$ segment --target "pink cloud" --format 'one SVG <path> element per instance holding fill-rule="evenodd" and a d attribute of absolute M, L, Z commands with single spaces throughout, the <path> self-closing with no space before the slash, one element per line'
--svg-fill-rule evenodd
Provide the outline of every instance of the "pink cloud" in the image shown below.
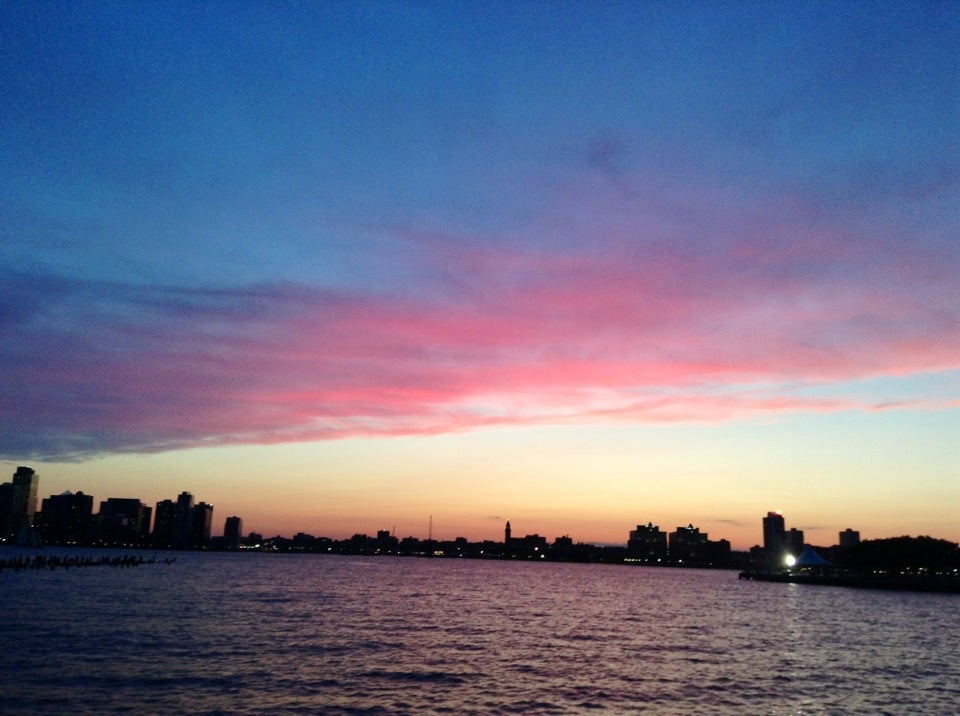
<path fill-rule="evenodd" d="M 0 451 L 9 456 L 82 455 L 115 450 L 154 450 L 187 445 L 325 439 L 347 436 L 419 434 L 538 422 L 722 420 L 770 412 L 877 409 L 877 400 L 806 398 L 792 387 L 960 368 L 960 266 L 957 251 L 931 241 L 903 246 L 838 227 L 826 229 L 789 207 L 728 210 L 726 193 L 697 200 L 697 218 L 682 241 L 670 238 L 673 226 L 640 200 L 614 200 L 588 192 L 552 218 L 512 234 L 492 238 L 388 226 L 423 285 L 370 292 L 335 292 L 287 282 L 229 290 L 192 290 L 47 280 L 56 290 L 42 291 L 43 277 L 27 277 L 16 285 L 41 285 L 36 301 L 25 303 L 20 295 L 0 326 L 0 397 L 5 415 L 18 416 Z M 589 221 L 590 208 L 612 210 L 602 222 Z M 944 408 L 919 398 L 902 406 Z"/>

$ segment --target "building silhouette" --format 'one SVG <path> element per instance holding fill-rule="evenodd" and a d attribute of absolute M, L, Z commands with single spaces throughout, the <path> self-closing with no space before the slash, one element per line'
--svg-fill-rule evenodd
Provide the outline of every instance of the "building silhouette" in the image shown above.
<path fill-rule="evenodd" d="M 152 541 L 153 545 L 159 548 L 166 549 L 172 548 L 174 544 L 174 529 L 176 514 L 176 503 L 172 500 L 166 499 L 156 503 L 152 536 Z"/>
<path fill-rule="evenodd" d="M 860 544 L 860 532 L 848 528 L 843 531 L 839 532 L 839 543 L 840 548 L 845 549 L 853 548 Z"/>
<path fill-rule="evenodd" d="M 151 508 L 135 498 L 110 498 L 100 503 L 100 510 L 98 519 L 99 537 L 101 541 L 108 544 L 125 545 L 140 545 L 148 543 L 150 523 L 152 512 Z"/>
<path fill-rule="evenodd" d="M 193 515 L 191 527 L 191 533 L 188 546 L 193 549 L 209 549 L 211 542 L 211 537 L 213 510 L 213 505 L 203 502 L 198 502 L 193 509 Z"/>
<path fill-rule="evenodd" d="M 242 521 L 240 517 L 232 516 L 225 519 L 224 532 L 224 548 L 228 550 L 239 550 L 242 538 Z"/>
<path fill-rule="evenodd" d="M 686 527 L 678 526 L 676 531 L 669 533 L 669 545 L 668 549 L 670 560 L 676 563 L 707 562 L 710 558 L 707 533 L 701 533 L 699 529 L 690 524 Z"/>
<path fill-rule="evenodd" d="M 765 559 L 772 563 L 781 563 L 785 551 L 786 541 L 785 521 L 783 515 L 778 512 L 768 512 L 762 521 L 763 527 L 763 546 Z"/>
<path fill-rule="evenodd" d="M 36 516 L 35 522 L 44 543 L 55 544 L 85 544 L 91 539 L 93 532 L 93 495 L 86 495 L 81 491 L 75 493 L 66 492 L 43 499 L 40 512 Z"/>
<path fill-rule="evenodd" d="M 515 557 L 540 558 L 544 558 L 547 552 L 548 543 L 547 538 L 536 533 L 516 538 L 511 537 L 507 554 Z"/>
<path fill-rule="evenodd" d="M 203 502 L 195 504 L 190 492 L 181 492 L 176 501 L 167 499 L 156 503 L 156 517 L 151 531 L 152 508 L 135 498 L 109 498 L 100 502 L 99 512 L 93 515 L 93 496 L 67 491 L 44 499 L 37 510 L 39 476 L 32 467 L 18 466 L 11 481 L 0 484 L 0 543 L 13 541 L 22 545 L 60 544 L 93 545 L 154 546 L 158 548 L 209 549 L 213 542 L 211 533 L 214 505 Z M 238 548 L 242 537 L 242 522 L 239 517 L 231 517 L 226 522 L 224 540 L 233 548 Z"/>
<path fill-rule="evenodd" d="M 193 536 L 194 499 L 192 494 L 185 491 L 178 496 L 174 509 L 174 513 L 171 546 L 176 549 L 186 549 L 190 547 Z"/>
<path fill-rule="evenodd" d="M 186 549 L 209 549 L 212 542 L 211 537 L 213 514 L 213 505 L 204 502 L 194 503 L 194 496 L 190 493 L 185 491 L 180 493 L 175 501 L 168 499 L 159 501 L 156 506 L 156 514 L 152 536 L 152 543 L 159 548 Z M 234 540 L 227 541 L 228 534 L 225 530 L 224 539 L 225 543 L 236 541 L 238 549 L 242 531 L 242 522 L 235 526 L 239 536 Z M 234 524 L 228 520 L 224 527 Z"/>
<path fill-rule="evenodd" d="M 23 517 L 24 524 L 31 526 L 37 509 L 39 475 L 31 467 L 19 466 L 14 475 L 12 481 L 14 489 L 14 511 Z"/>
<path fill-rule="evenodd" d="M 804 551 L 805 547 L 804 532 L 795 528 L 791 528 L 785 532 L 784 539 L 784 550 L 790 555 L 794 557 L 799 557 Z"/>
<path fill-rule="evenodd" d="M 666 560 L 668 556 L 668 545 L 666 532 L 662 531 L 650 521 L 647 526 L 637 525 L 636 529 L 630 531 L 627 546 L 627 555 L 629 559 L 644 562 L 660 562 Z"/>
<path fill-rule="evenodd" d="M 0 484 L 0 541 L 5 541 L 15 534 L 12 528 L 13 502 L 13 485 L 11 481 Z"/>
<path fill-rule="evenodd" d="M 506 523 L 504 534 L 504 545 L 510 545 L 511 541 L 511 526 L 509 520 Z"/>
<path fill-rule="evenodd" d="M 4 483 L 0 488 L 0 538 L 14 538 L 21 543 L 28 543 L 32 541 L 31 531 L 37 510 L 37 499 L 39 476 L 32 468 L 25 466 L 18 466 L 10 483 Z"/>

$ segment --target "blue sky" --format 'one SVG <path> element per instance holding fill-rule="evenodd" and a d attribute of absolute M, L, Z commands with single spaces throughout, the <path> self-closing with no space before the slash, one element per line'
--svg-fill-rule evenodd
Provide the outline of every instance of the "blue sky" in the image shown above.
<path fill-rule="evenodd" d="M 675 429 L 661 464 L 708 470 L 712 455 L 725 475 L 717 441 L 740 440 L 771 418 L 829 445 L 838 418 L 878 440 L 896 419 L 929 450 L 920 474 L 884 475 L 892 495 L 915 479 L 942 486 L 917 509 L 956 540 L 960 467 L 955 449 L 960 375 L 959 66 L 960 14 L 955 3 L 80 3 L 7 4 L 0 24 L 0 407 L 4 425 L 0 456 L 11 464 L 36 463 L 53 485 L 94 492 L 123 455 L 164 462 L 187 450 L 242 474 L 249 450 L 320 450 L 317 467 L 292 476 L 323 498 L 368 480 L 377 467 L 327 477 L 322 463 L 367 450 L 390 473 L 393 450 L 411 450 L 429 474 L 431 447 L 467 456 L 475 433 L 509 431 L 497 464 L 548 470 L 522 454 L 523 437 L 555 429 L 636 442 Z M 609 497 L 593 500 L 575 490 L 568 502 L 599 517 L 584 530 L 626 530 Z M 704 428 L 714 435 L 699 467 L 689 466 L 678 439 Z M 190 488 L 132 472 L 130 489 L 151 497 Z M 797 477 L 770 458 L 753 475 L 790 493 Z M 284 521 L 280 498 L 266 523 L 322 532 L 331 516 Z M 460 494 L 455 513 L 469 515 L 477 468 L 464 457 Z M 648 479 L 613 464 L 590 479 L 609 486 Z M 230 506 L 236 492 L 223 479 L 199 486 Z M 531 491 L 505 501 L 519 514 L 540 499 Z M 670 514 L 684 494 L 659 494 L 654 509 Z M 341 510 L 363 521 L 363 488 Z M 754 509 L 749 494 L 724 509 Z M 403 515 L 432 508 L 400 502 Z M 493 483 L 523 477 L 507 468 Z M 922 531 L 922 518 L 897 528 Z"/>

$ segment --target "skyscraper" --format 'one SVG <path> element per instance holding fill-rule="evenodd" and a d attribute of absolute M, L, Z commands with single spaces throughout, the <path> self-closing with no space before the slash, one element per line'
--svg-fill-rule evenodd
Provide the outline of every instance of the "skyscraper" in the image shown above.
<path fill-rule="evenodd" d="M 190 547 L 193 533 L 194 505 L 192 494 L 185 491 L 179 494 L 175 507 L 172 535 L 172 546 L 177 549 L 185 549 Z"/>
<path fill-rule="evenodd" d="M 176 516 L 176 503 L 169 499 L 165 499 L 156 503 L 152 536 L 152 542 L 155 547 L 168 549 L 174 546 L 174 528 Z"/>
<path fill-rule="evenodd" d="M 203 502 L 198 502 L 193 510 L 191 537 L 189 541 L 189 546 L 195 549 L 206 549 L 210 547 L 212 525 L 213 505 Z"/>
<path fill-rule="evenodd" d="M 31 527 L 37 508 L 37 497 L 39 476 L 31 467 L 19 466 L 13 476 L 12 482 L 13 488 L 11 514 L 12 512 L 12 529 L 15 533 L 24 527 Z"/>
<path fill-rule="evenodd" d="M 226 518 L 224 529 L 224 544 L 226 549 L 231 550 L 238 550 L 242 539 L 242 521 L 240 517 L 234 516 Z"/>
<path fill-rule="evenodd" d="M 763 525 L 764 547 L 766 556 L 769 561 L 778 562 L 781 560 L 785 547 L 785 536 L 786 534 L 784 517 L 778 512 L 768 512 L 766 517 L 762 521 Z"/>
<path fill-rule="evenodd" d="M 13 476 L 12 482 L 0 484 L 0 538 L 15 538 L 25 543 L 31 541 L 31 532 L 37 507 L 37 496 L 39 476 L 31 467 L 19 466 Z"/>

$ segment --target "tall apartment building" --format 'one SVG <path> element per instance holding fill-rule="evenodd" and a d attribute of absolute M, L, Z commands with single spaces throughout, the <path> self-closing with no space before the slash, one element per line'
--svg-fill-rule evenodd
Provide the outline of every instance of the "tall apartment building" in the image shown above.
<path fill-rule="evenodd" d="M 189 546 L 195 549 L 206 549 L 210 547 L 211 539 L 213 509 L 213 505 L 203 502 L 198 502 L 193 510 L 193 514 L 191 536 Z"/>
<path fill-rule="evenodd" d="M 794 528 L 790 528 L 784 535 L 784 545 L 785 551 L 794 557 L 798 557 L 803 553 L 805 546 L 804 531 Z"/>
<path fill-rule="evenodd" d="M 81 490 L 75 493 L 66 492 L 43 499 L 40 510 L 35 521 L 44 542 L 50 544 L 86 544 L 93 535 L 93 496 L 84 494 Z"/>
<path fill-rule="evenodd" d="M 190 548 L 193 535 L 194 503 L 192 494 L 184 491 L 177 497 L 174 513 L 174 521 L 172 535 L 172 547 L 178 549 Z"/>
<path fill-rule="evenodd" d="M 138 545 L 147 544 L 149 537 L 152 512 L 151 508 L 141 503 L 140 499 L 132 498 L 110 498 L 100 503 L 99 522 L 99 536 L 102 541 L 109 544 L 128 545 Z"/>
<path fill-rule="evenodd" d="M 13 538 L 24 537 L 32 528 L 37 508 L 37 497 L 39 476 L 32 468 L 24 466 L 18 466 L 10 483 L 0 484 L 0 538 Z"/>
<path fill-rule="evenodd" d="M 779 560 L 785 549 L 785 544 L 786 534 L 784 517 L 778 512 L 768 512 L 766 517 L 762 519 L 763 526 L 764 550 L 768 558 L 774 560 Z"/>
<path fill-rule="evenodd" d="M 239 550 L 242 538 L 242 521 L 240 517 L 232 516 L 226 519 L 224 527 L 224 545 L 227 550 Z"/>
<path fill-rule="evenodd" d="M 680 562 L 692 562 L 705 561 L 709 559 L 708 533 L 701 533 L 699 529 L 690 524 L 686 527 L 677 527 L 676 531 L 669 533 L 669 553 L 671 561 Z"/>
<path fill-rule="evenodd" d="M 176 503 L 172 500 L 166 499 L 156 503 L 154 518 L 154 525 L 151 540 L 154 546 L 161 549 L 168 549 L 174 547 L 174 528 L 176 516 Z"/>
<path fill-rule="evenodd" d="M 839 547 L 846 549 L 854 547 L 860 544 L 860 532 L 855 530 L 848 528 L 843 531 L 839 532 Z"/>
<path fill-rule="evenodd" d="M 651 522 L 647 526 L 637 525 L 636 529 L 630 531 L 627 546 L 627 554 L 628 558 L 645 562 L 658 562 L 666 559 L 668 554 L 667 535 Z"/>

